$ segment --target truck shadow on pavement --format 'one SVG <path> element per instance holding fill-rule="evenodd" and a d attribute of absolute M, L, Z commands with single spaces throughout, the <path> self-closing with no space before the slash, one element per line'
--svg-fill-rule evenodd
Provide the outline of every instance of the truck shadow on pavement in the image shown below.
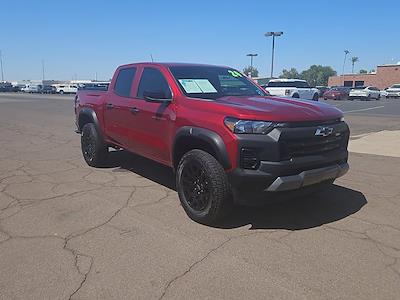
<path fill-rule="evenodd" d="M 283 200 L 276 200 L 270 201 L 266 199 L 266 204 L 261 206 L 254 207 L 242 206 L 235 206 L 233 213 L 219 224 L 213 227 L 228 229 L 251 225 L 251 229 L 276 229 L 299 230 L 317 227 L 345 218 L 359 211 L 367 202 L 365 196 L 360 192 L 342 186 L 332 185 L 323 191 L 316 194 Z M 170 189 L 175 190 L 175 177 L 171 168 L 139 156 L 123 151 L 111 151 L 108 162 L 105 168 L 115 168 L 114 172 L 125 171 L 129 171 L 153 181 Z"/>

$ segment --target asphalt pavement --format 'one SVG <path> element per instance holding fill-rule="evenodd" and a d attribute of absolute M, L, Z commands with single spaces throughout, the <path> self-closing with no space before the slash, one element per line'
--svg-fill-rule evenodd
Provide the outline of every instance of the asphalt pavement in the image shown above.
<path fill-rule="evenodd" d="M 286 201 L 270 203 L 261 208 L 237 207 L 232 216 L 218 227 L 204 226 L 191 221 L 180 206 L 171 169 L 121 150 L 111 153 L 108 165 L 103 168 L 90 168 L 82 159 L 79 136 L 74 131 L 73 96 L 45 95 L 0 94 L 0 299 L 278 299 L 398 299 L 400 294 L 400 159 L 395 137 L 400 131 L 400 99 L 373 101 L 328 101 L 343 111 L 352 131 L 349 173 L 320 194 Z"/>

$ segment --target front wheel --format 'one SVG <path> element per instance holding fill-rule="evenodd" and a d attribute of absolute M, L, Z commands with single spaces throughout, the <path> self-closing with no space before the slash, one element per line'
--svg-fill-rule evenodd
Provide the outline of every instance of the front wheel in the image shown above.
<path fill-rule="evenodd" d="M 214 224 L 228 214 L 232 206 L 232 195 L 227 176 L 223 168 L 220 164 L 213 156 L 206 152 L 201 150 L 196 149 L 188 152 L 183 156 L 179 163 L 176 174 L 176 182 L 178 194 L 182 205 L 185 211 L 190 218 L 197 222 L 205 224 Z"/>
<path fill-rule="evenodd" d="M 92 123 L 88 123 L 83 126 L 81 136 L 81 148 L 83 156 L 85 160 L 88 165 L 94 167 L 98 167 L 103 165 L 107 158 L 108 152 L 108 148 L 103 142 L 103 140 L 95 125 Z"/>
<path fill-rule="evenodd" d="M 316 92 L 313 96 L 312 100 L 314 101 L 318 101 L 319 97 L 319 96 Z"/>

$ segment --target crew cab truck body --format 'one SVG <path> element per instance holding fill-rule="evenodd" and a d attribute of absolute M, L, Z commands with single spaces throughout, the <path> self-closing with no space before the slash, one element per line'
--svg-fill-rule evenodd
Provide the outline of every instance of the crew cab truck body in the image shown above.
<path fill-rule="evenodd" d="M 339 110 L 324 103 L 269 97 L 262 89 L 236 70 L 226 67 L 186 64 L 138 63 L 118 67 L 107 91 L 79 90 L 75 98 L 75 107 L 77 132 L 81 134 L 82 153 L 87 163 L 92 166 L 99 166 L 106 160 L 109 147 L 121 148 L 174 168 L 176 176 L 176 186 L 182 206 L 191 218 L 202 223 L 214 223 L 228 213 L 237 193 L 247 191 L 270 194 L 300 190 L 305 187 L 330 183 L 348 171 L 347 156 L 349 130 Z"/>
<path fill-rule="evenodd" d="M 273 96 L 277 96 L 297 98 L 306 99 L 311 100 L 318 101 L 319 97 L 319 90 L 315 88 L 310 87 L 306 80 L 292 79 L 271 79 L 265 87 L 265 90 L 269 92 Z"/>

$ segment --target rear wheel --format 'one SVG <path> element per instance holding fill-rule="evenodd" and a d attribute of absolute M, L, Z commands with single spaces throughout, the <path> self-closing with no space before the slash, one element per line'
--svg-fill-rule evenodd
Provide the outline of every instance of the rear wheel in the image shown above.
<path fill-rule="evenodd" d="M 64 94 L 64 91 L 62 90 L 59 91 L 60 94 Z"/>
<path fill-rule="evenodd" d="M 108 147 L 104 143 L 102 138 L 96 127 L 93 123 L 88 123 L 83 126 L 81 136 L 81 148 L 83 156 L 87 164 L 93 167 L 97 167 L 103 165 L 107 158 L 108 152 Z"/>
<path fill-rule="evenodd" d="M 295 95 L 294 93 L 292 97 L 295 98 L 299 98 L 299 94 L 295 93 Z"/>
<path fill-rule="evenodd" d="M 227 176 L 223 168 L 220 164 L 213 156 L 206 152 L 201 150 L 196 149 L 190 151 L 183 156 L 179 163 L 176 174 L 176 181 L 178 193 L 181 203 L 185 211 L 190 218 L 197 222 L 205 224 L 214 224 L 228 214 L 232 206 L 232 195 Z"/>

